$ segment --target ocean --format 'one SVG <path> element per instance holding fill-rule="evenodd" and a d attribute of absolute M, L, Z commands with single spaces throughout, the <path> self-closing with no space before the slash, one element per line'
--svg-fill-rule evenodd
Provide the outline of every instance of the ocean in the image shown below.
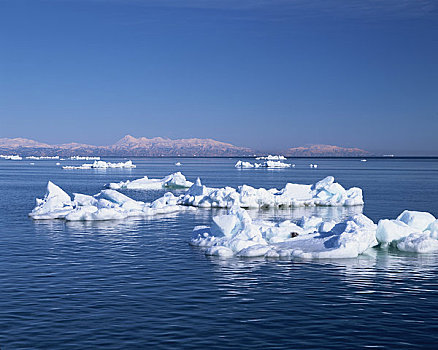
<path fill-rule="evenodd" d="M 373 253 L 353 259 L 315 260 L 288 259 L 278 260 L 207 257 L 201 250 L 188 244 L 195 225 L 210 225 L 212 216 L 224 211 L 203 208 L 154 217 L 100 222 L 66 222 L 59 220 L 34 221 L 27 216 L 35 205 L 35 198 L 42 198 L 49 179 L 69 193 L 96 194 L 108 183 L 148 176 L 154 179 L 180 170 L 192 182 L 198 177 L 209 187 L 249 185 L 257 187 L 282 188 L 287 183 L 313 183 L 331 174 L 346 188 L 356 186 L 364 189 L 364 208 L 252 210 L 251 216 L 275 220 L 294 219 L 314 214 L 330 217 L 336 210 L 336 215 L 347 216 L 353 211 L 361 211 L 375 222 L 383 218 L 395 218 L 405 209 L 430 212 L 438 218 L 438 159 L 371 159 L 364 163 L 357 159 L 289 159 L 296 168 L 278 169 L 235 169 L 236 158 L 131 158 L 137 169 L 64 170 L 53 160 L 0 161 L 0 349 L 269 349 L 342 349 L 365 348 L 393 349 L 436 348 L 438 339 L 438 254 L 412 254 L 390 249 L 375 248 Z M 150 201 L 162 196 L 166 191 L 142 191 L 126 190 L 122 192 L 136 199 Z M 61 161 L 62 165 L 79 165 L 85 161 Z M 124 161 L 124 158 L 104 158 L 110 161 Z M 319 164 L 317 169 L 308 167 L 310 163 Z"/>

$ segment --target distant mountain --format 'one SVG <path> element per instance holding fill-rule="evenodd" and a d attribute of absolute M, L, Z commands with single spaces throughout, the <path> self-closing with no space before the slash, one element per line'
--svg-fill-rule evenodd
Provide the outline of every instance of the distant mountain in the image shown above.
<path fill-rule="evenodd" d="M 51 145 L 43 143 L 33 140 L 22 138 L 0 138 L 0 149 L 4 149 L 2 148 L 8 149 L 23 148 L 27 147 L 32 148 L 48 148 L 52 147 Z"/>
<path fill-rule="evenodd" d="M 13 152 L 22 155 L 60 155 L 67 156 L 80 154 L 81 155 L 98 155 L 107 156 L 111 155 L 128 156 L 242 156 L 253 155 L 254 151 L 248 148 L 240 147 L 211 139 L 179 139 L 175 140 L 158 137 L 149 139 L 144 137 L 137 138 L 127 135 L 114 144 L 107 146 L 98 146 L 76 143 L 72 143 L 52 145 L 32 140 L 20 138 L 0 138 L 0 153 L 9 153 Z"/>
<path fill-rule="evenodd" d="M 239 156 L 254 154 L 254 151 L 248 148 L 240 147 L 231 144 L 218 141 L 211 139 L 199 139 L 195 138 L 189 139 L 178 139 L 174 140 L 167 138 L 158 137 L 149 139 L 144 137 L 138 138 L 128 135 L 109 147 L 113 152 L 119 154 L 145 155 L 154 156 L 180 155 L 183 156 L 230 156 L 234 155 Z"/>
<path fill-rule="evenodd" d="M 320 144 L 316 145 L 312 145 L 300 147 L 290 148 L 283 152 L 285 156 L 294 157 L 317 157 L 332 156 L 336 157 L 363 156 L 368 156 L 373 155 L 369 152 L 358 148 L 349 148 L 330 145 L 325 145 Z"/>
<path fill-rule="evenodd" d="M 99 146 L 77 143 L 69 143 L 53 145 L 23 138 L 0 138 L 0 154 L 19 154 L 25 156 L 29 155 L 46 156 L 63 155 L 61 156 L 82 155 L 115 156 L 252 156 L 257 152 L 249 148 L 241 147 L 211 139 L 199 139 L 195 138 L 187 139 L 178 139 L 174 140 L 167 138 L 158 137 L 152 138 L 141 137 L 137 138 L 130 135 L 127 135 L 114 144 L 106 146 Z M 327 145 L 311 145 L 300 147 L 290 148 L 281 153 L 286 156 L 293 157 L 338 156 L 336 157 L 355 156 L 368 156 L 372 154 L 359 148 L 349 148 Z"/>

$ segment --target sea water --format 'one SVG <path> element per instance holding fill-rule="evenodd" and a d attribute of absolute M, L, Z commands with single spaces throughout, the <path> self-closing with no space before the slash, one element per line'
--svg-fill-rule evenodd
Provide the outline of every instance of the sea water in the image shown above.
<path fill-rule="evenodd" d="M 438 339 L 438 254 L 409 254 L 391 250 L 377 249 L 356 259 L 316 260 L 215 259 L 188 245 L 194 226 L 209 225 L 219 210 L 200 209 L 145 219 L 99 222 L 33 221 L 26 216 L 34 206 L 36 197 L 43 197 L 48 179 L 68 192 L 96 194 L 108 183 L 147 176 L 154 179 L 179 170 L 192 182 L 199 176 L 208 187 L 236 186 L 246 184 L 257 187 L 282 188 L 287 182 L 312 183 L 330 174 L 346 188 L 357 186 L 364 190 L 364 208 L 340 208 L 265 210 L 251 210 L 251 216 L 269 219 L 297 219 L 303 215 L 346 216 L 359 210 L 376 222 L 382 218 L 394 218 L 405 209 L 427 211 L 438 217 L 438 159 L 369 159 L 366 163 L 356 159 L 296 159 L 286 161 L 297 164 L 293 169 L 234 169 L 235 159 L 217 158 L 133 158 L 136 169 L 65 170 L 55 164 L 58 160 L 31 161 L 0 161 L 0 349 L 200 349 L 281 349 L 320 348 L 341 349 L 364 348 L 436 348 Z M 150 201 L 162 195 L 165 191 L 127 191 L 121 191 L 136 199 Z M 63 161 L 61 165 L 81 165 L 80 161 Z M 122 158 L 106 158 L 111 162 L 127 160 Z M 316 169 L 308 167 L 310 163 L 319 165 Z"/>

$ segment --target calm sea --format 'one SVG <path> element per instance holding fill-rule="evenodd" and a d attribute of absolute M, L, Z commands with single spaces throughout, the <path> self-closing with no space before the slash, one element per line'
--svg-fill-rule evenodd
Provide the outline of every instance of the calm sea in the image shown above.
<path fill-rule="evenodd" d="M 54 164 L 58 161 L 0 161 L 0 349 L 323 349 L 386 348 L 390 349 L 438 348 L 438 254 L 418 255 L 375 249 L 374 254 L 356 259 L 308 261 L 297 260 L 233 259 L 225 260 L 210 258 L 188 244 L 193 226 L 209 224 L 216 211 L 202 209 L 154 218 L 94 223 L 66 223 L 62 221 L 33 221 L 26 216 L 35 205 L 35 197 L 43 197 L 47 181 L 51 180 L 68 192 L 94 194 L 100 191 L 105 183 L 141 177 L 161 177 L 179 170 L 192 182 L 198 175 L 206 185 L 214 187 L 246 185 L 282 188 L 287 182 L 312 183 L 330 174 L 345 187 L 359 186 L 364 190 L 364 214 L 376 221 L 382 218 L 394 218 L 405 209 L 428 211 L 438 217 L 438 159 L 371 159 L 365 162 L 355 159 L 305 159 L 291 160 L 297 167 L 283 170 L 251 169 L 234 169 L 235 159 L 161 159 L 133 158 L 137 168 L 130 170 L 64 170 Z M 271 219 L 298 218 L 303 215 L 346 216 L 351 211 L 342 209 L 251 211 L 251 216 Z M 134 198 L 149 201 L 161 196 L 165 191 L 124 191 Z M 310 163 L 318 163 L 318 169 L 309 168 Z M 84 163 L 67 161 L 61 164 L 79 164 Z M 181 161 L 182 167 L 175 167 L 175 161 Z"/>

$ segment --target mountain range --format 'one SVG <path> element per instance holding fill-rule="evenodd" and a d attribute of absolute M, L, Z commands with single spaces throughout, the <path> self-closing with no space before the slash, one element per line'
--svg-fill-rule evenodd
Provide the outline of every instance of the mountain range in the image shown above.
<path fill-rule="evenodd" d="M 81 155 L 116 156 L 154 156 L 158 157 L 163 156 L 248 156 L 261 155 L 267 153 L 249 148 L 236 146 L 232 144 L 218 141 L 211 139 L 200 139 L 196 138 L 186 139 L 172 139 L 159 137 L 151 138 L 141 137 L 137 138 L 130 135 L 127 135 L 114 144 L 106 146 L 100 146 L 77 143 L 54 144 L 53 145 L 23 138 L 0 138 L 0 153 L 7 154 L 18 154 L 26 156 L 30 155 L 41 156 L 49 156 L 60 155 L 64 156 Z M 290 148 L 280 153 L 290 157 L 299 156 L 303 157 L 310 156 L 367 156 L 372 155 L 368 152 L 358 148 L 349 148 L 327 145 L 310 145 L 308 146 Z"/>

